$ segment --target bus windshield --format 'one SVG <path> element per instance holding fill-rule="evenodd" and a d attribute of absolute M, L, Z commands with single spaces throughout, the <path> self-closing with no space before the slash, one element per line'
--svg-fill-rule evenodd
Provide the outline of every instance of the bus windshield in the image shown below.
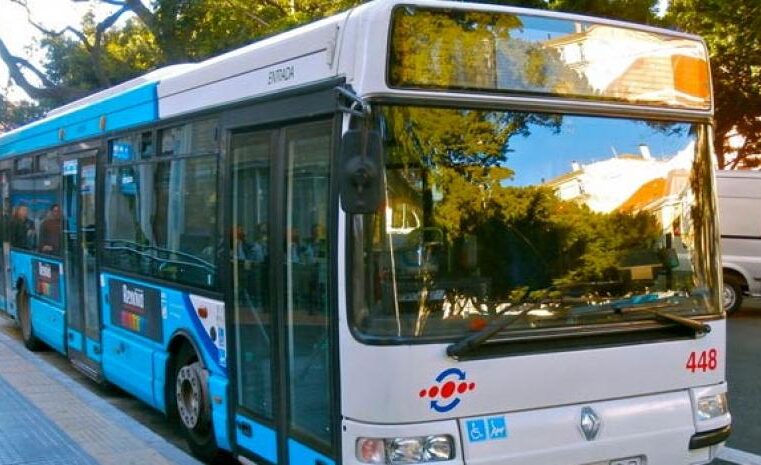
<path fill-rule="evenodd" d="M 653 318 L 646 312 L 618 312 L 614 309 L 652 303 L 660 310 L 689 317 L 719 314 L 716 214 L 711 172 L 713 166 L 707 126 L 700 124 L 560 114 L 426 107 L 378 106 L 378 124 L 384 139 L 384 203 L 375 213 L 351 218 L 351 265 L 353 326 L 363 336 L 396 340 L 451 339 L 480 330 L 493 319 L 533 309 L 507 330 L 514 331 L 626 323 Z"/>

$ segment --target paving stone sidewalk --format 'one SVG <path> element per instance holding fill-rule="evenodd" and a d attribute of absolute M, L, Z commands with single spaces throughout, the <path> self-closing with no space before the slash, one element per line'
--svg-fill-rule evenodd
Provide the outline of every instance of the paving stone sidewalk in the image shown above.
<path fill-rule="evenodd" d="M 25 348 L 17 341 L 0 332 L 0 465 L 167 465 L 171 464 L 190 465 L 201 465 L 200 463 L 107 402 L 81 386 Z"/>

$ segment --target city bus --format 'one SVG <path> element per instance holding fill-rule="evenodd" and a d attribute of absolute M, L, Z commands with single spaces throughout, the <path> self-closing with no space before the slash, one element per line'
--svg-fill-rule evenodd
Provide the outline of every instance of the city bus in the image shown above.
<path fill-rule="evenodd" d="M 162 412 L 183 431 L 193 452 L 206 461 L 226 455 L 272 465 L 451 464 L 689 465 L 711 462 L 730 433 L 714 169 L 711 81 L 706 46 L 700 38 L 672 31 L 589 17 L 484 4 L 423 0 L 376 0 L 335 16 L 257 42 L 206 61 L 163 68 L 49 112 L 43 119 L 0 136 L 0 175 L 2 179 L 4 312 L 16 320 L 28 349 L 53 348 L 96 381 L 113 384 Z"/>

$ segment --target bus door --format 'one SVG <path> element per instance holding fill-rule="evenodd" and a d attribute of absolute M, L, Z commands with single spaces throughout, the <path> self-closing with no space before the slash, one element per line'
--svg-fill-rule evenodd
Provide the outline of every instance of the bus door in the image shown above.
<path fill-rule="evenodd" d="M 98 285 L 96 261 L 96 150 L 63 159 L 63 202 L 67 332 L 68 355 L 73 364 L 89 375 L 97 379 L 100 373 L 100 324 L 98 298 Z"/>
<path fill-rule="evenodd" d="M 9 237 L 7 228 L 11 213 L 10 208 L 10 170 L 0 171 L 0 273 L 0 311 L 7 313 L 11 313 L 12 289 L 10 275 L 10 263 L 9 256 L 10 252 Z"/>
<path fill-rule="evenodd" d="M 335 310 L 331 302 L 329 277 L 333 261 L 329 239 L 331 228 L 330 162 L 333 148 L 334 117 L 327 117 L 322 120 L 258 129 L 235 130 L 229 133 L 231 190 L 230 272 L 233 315 L 231 331 L 235 338 L 236 396 L 235 437 L 239 450 L 261 462 L 294 465 L 333 465 L 338 451 L 337 383 L 334 357 L 336 347 L 334 334 Z"/>

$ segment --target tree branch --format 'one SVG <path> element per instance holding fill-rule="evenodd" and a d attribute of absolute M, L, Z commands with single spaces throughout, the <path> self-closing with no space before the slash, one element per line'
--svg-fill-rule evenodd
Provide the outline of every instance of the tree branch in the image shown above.
<path fill-rule="evenodd" d="M 116 6 L 125 6 L 126 2 L 122 0 L 100 0 L 100 3 Z M 69 0 L 75 3 L 87 3 L 91 0 Z"/>
<path fill-rule="evenodd" d="M 93 63 L 95 73 L 102 88 L 110 87 L 113 83 L 103 68 L 102 62 L 103 48 L 103 39 L 107 30 L 112 27 L 121 16 L 129 10 L 128 6 L 124 5 L 115 12 L 110 15 L 96 25 L 94 39 L 94 45 L 90 51 L 90 57 Z"/>
<path fill-rule="evenodd" d="M 107 17 L 96 25 L 96 34 L 102 34 L 108 29 L 113 26 L 116 22 L 122 15 L 131 10 L 127 5 L 123 5 L 119 10 Z"/>
<path fill-rule="evenodd" d="M 151 12 L 149 8 L 144 5 L 141 0 L 125 0 L 122 2 L 118 2 L 129 8 L 135 15 L 137 15 L 141 22 L 156 36 L 156 18 L 153 12 Z M 101 2 L 106 3 L 115 4 L 110 2 L 107 0 L 100 0 Z"/>
<path fill-rule="evenodd" d="M 20 87 L 32 98 L 37 100 L 44 99 L 54 99 L 69 100 L 82 95 L 82 91 L 62 86 L 58 86 L 54 83 L 40 70 L 26 59 L 14 55 L 10 52 L 2 39 L 0 37 L 0 58 L 7 66 L 11 80 Z M 32 72 L 41 82 L 44 87 L 35 86 L 24 74 L 24 69 Z"/>
<path fill-rule="evenodd" d="M 53 37 L 58 37 L 69 31 L 78 38 L 89 51 L 92 46 L 84 33 L 70 26 L 67 26 L 58 31 L 51 30 L 46 28 L 32 19 L 32 16 L 26 0 L 10 0 L 10 2 L 18 5 L 25 9 L 28 23 L 45 35 Z"/>
<path fill-rule="evenodd" d="M 87 51 L 96 77 L 101 87 L 109 87 L 113 84 L 104 69 L 102 61 L 103 51 L 103 38 L 107 30 L 114 25 L 123 14 L 130 11 L 130 7 L 121 1 L 104 1 L 104 3 L 122 6 L 118 10 L 107 17 L 96 25 L 93 40 L 91 40 L 85 33 L 70 26 L 65 27 L 59 31 L 48 29 L 33 20 L 30 9 L 26 0 L 9 0 L 20 6 L 26 10 L 28 22 L 39 31 L 46 36 L 51 37 L 59 37 L 65 33 L 70 32 L 76 36 Z M 36 68 L 31 67 L 30 69 L 42 79 L 43 77 Z M 50 87 L 46 82 L 45 87 Z M 76 2 L 81 0 L 71 0 Z"/>
<path fill-rule="evenodd" d="M 241 9 L 243 13 L 251 19 L 258 23 L 264 27 L 269 27 L 270 23 L 266 21 L 257 15 L 256 15 L 247 9 Z M 235 5 L 229 0 L 223 0 L 223 2 L 227 7 L 232 8 L 240 8 Z"/>
<path fill-rule="evenodd" d="M 280 4 L 275 0 L 262 0 L 262 3 L 271 6 L 275 8 L 279 11 L 285 16 L 289 16 L 293 13 L 291 11 Z"/>

